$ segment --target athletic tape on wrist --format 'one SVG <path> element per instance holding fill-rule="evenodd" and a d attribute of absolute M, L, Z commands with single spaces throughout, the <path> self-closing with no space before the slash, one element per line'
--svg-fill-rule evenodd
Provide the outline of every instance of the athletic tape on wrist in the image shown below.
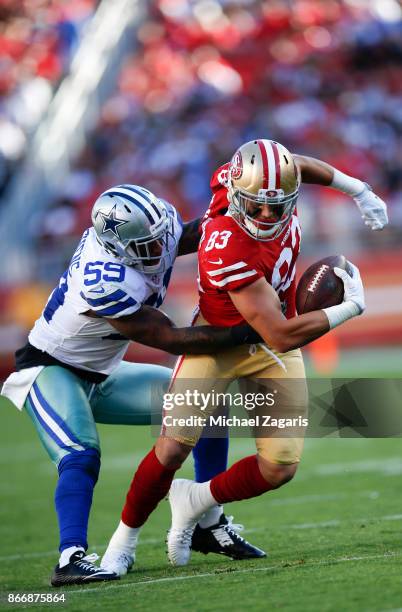
<path fill-rule="evenodd" d="M 357 304 L 350 300 L 341 304 L 324 309 L 323 310 L 327 317 L 329 322 L 330 330 L 340 325 L 349 319 L 360 314 L 360 310 Z"/>
<path fill-rule="evenodd" d="M 336 169 L 334 169 L 334 174 L 333 179 L 330 186 L 335 189 L 345 193 L 353 197 L 355 197 L 360 194 L 365 190 L 366 186 L 362 181 L 356 178 L 351 177 Z"/>

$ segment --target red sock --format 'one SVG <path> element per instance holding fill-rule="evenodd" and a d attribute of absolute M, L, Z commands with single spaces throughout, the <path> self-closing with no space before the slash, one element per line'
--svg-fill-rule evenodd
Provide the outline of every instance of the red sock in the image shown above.
<path fill-rule="evenodd" d="M 149 516 L 156 507 L 161 499 L 165 497 L 169 490 L 175 473 L 179 466 L 173 469 L 164 467 L 158 459 L 155 452 L 155 448 L 152 449 L 140 464 L 135 474 L 130 486 L 122 513 L 122 520 L 128 527 L 139 527 L 143 525 Z"/>
<path fill-rule="evenodd" d="M 251 498 L 258 496 L 274 488 L 273 486 L 264 479 L 259 468 L 256 454 L 245 458 L 237 462 L 227 470 L 211 479 L 210 489 L 213 496 L 219 504 Z"/>

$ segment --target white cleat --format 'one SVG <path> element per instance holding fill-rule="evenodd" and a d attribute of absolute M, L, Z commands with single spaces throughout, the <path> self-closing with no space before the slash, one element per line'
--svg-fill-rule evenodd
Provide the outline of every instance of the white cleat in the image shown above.
<path fill-rule="evenodd" d="M 191 490 L 197 484 L 190 480 L 182 479 L 175 479 L 172 483 L 169 494 L 169 499 L 172 515 L 172 524 L 167 536 L 168 559 L 173 566 L 183 566 L 188 564 L 191 554 L 191 544 L 193 532 L 200 516 L 204 510 L 198 512 L 193 508 Z"/>
<path fill-rule="evenodd" d="M 135 556 L 117 549 L 110 549 L 108 548 L 103 556 L 100 564 L 101 568 L 114 573 L 120 576 L 126 575 L 133 565 L 135 560 Z"/>
<path fill-rule="evenodd" d="M 188 564 L 191 554 L 191 547 L 192 537 L 197 520 L 192 528 L 184 529 L 176 529 L 172 528 L 168 531 L 166 540 L 168 552 L 168 559 L 173 566 L 184 566 Z"/>

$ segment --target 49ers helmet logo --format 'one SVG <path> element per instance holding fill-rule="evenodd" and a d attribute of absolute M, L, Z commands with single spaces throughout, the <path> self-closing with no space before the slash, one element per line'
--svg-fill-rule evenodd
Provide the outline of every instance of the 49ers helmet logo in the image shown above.
<path fill-rule="evenodd" d="M 240 179 L 243 173 L 243 163 L 242 156 L 240 151 L 237 151 L 233 157 L 231 161 L 230 168 L 230 177 L 234 180 Z"/>

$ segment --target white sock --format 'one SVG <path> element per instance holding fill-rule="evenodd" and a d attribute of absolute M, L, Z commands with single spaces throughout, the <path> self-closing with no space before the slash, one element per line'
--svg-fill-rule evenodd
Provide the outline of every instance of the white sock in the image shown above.
<path fill-rule="evenodd" d="M 219 523 L 220 516 L 223 512 L 223 506 L 219 505 L 216 505 L 211 508 L 205 512 L 198 522 L 199 526 L 204 529 L 210 527 Z"/>
<path fill-rule="evenodd" d="M 217 505 L 217 502 L 212 495 L 210 488 L 210 481 L 202 483 L 193 483 L 193 485 L 189 491 L 189 504 L 193 511 L 195 515 L 200 516 L 208 510 Z"/>
<path fill-rule="evenodd" d="M 85 552 L 84 548 L 80 546 L 72 546 L 62 551 L 59 561 L 59 567 L 61 568 L 67 565 L 69 562 L 72 554 L 78 551 L 82 551 Z"/>
<path fill-rule="evenodd" d="M 131 555 L 135 550 L 137 544 L 140 528 L 131 528 L 120 521 L 119 525 L 112 536 L 108 546 L 107 550 L 113 549 L 121 551 Z"/>

